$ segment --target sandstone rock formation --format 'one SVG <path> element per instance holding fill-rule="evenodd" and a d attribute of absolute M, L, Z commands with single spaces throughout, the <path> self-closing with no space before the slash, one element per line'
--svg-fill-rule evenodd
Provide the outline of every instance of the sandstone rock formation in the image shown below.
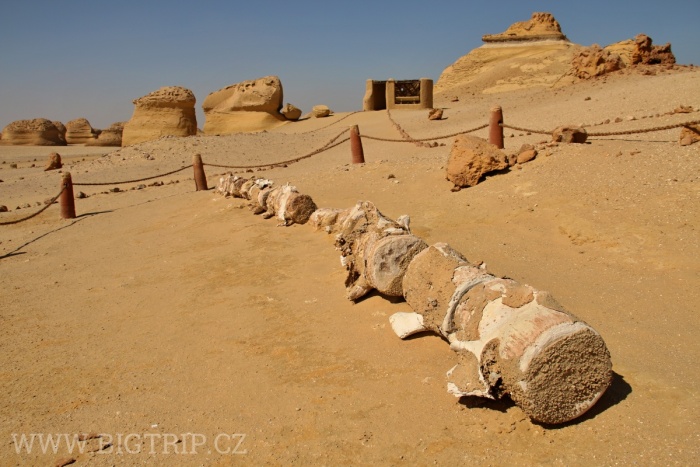
<path fill-rule="evenodd" d="M 85 144 L 97 138 L 97 133 L 91 126 L 88 120 L 84 118 L 77 118 L 66 123 L 65 127 L 66 129 L 65 137 L 67 144 Z"/>
<path fill-rule="evenodd" d="M 194 94 L 188 89 L 178 86 L 162 87 L 162 88 L 133 101 L 135 106 L 133 115 L 124 127 L 122 135 L 122 145 L 127 146 L 146 141 L 157 139 L 163 136 L 189 136 L 196 135 L 197 125 L 194 105 L 196 101 Z"/>
<path fill-rule="evenodd" d="M 458 187 L 468 187 L 476 185 L 485 173 L 506 169 L 509 165 L 507 156 L 494 145 L 480 138 L 467 135 L 460 135 L 455 138 L 448 160 L 446 172 L 446 178 Z"/>
<path fill-rule="evenodd" d="M 534 13 L 529 21 L 512 24 L 504 33 L 483 36 L 484 45 L 471 51 L 443 70 L 434 88 L 436 96 L 449 94 L 449 100 L 455 99 L 455 94 L 466 88 L 471 92 L 495 93 L 530 87 L 550 87 L 567 83 L 560 78 L 569 71 L 573 51 L 578 47 L 570 42 L 562 32 L 559 24 L 550 13 Z"/>
<path fill-rule="evenodd" d="M 662 46 L 653 46 L 651 38 L 643 34 L 639 34 L 635 38 L 615 43 L 602 48 L 596 44 L 582 49 L 572 58 L 572 72 L 577 78 L 587 79 L 623 69 L 643 65 L 653 65 L 672 66 L 675 62 L 675 57 L 671 51 L 671 45 L 667 43 Z"/>
<path fill-rule="evenodd" d="M 291 104 L 287 103 L 282 109 L 281 112 L 287 120 L 293 121 L 297 121 L 302 115 L 302 111 L 298 108 Z"/>
<path fill-rule="evenodd" d="M 202 105 L 205 115 L 204 133 L 211 135 L 221 135 L 242 132 L 249 132 L 265 130 L 279 125 L 285 122 L 286 118 L 281 113 L 283 98 L 283 90 L 281 82 L 277 76 L 267 76 L 255 80 L 251 80 L 232 85 L 209 94 L 204 101 Z"/>
<path fill-rule="evenodd" d="M 128 122 L 117 122 L 112 124 L 109 128 L 100 131 L 96 139 L 89 140 L 86 144 L 86 146 L 106 146 L 110 147 L 113 146 L 117 147 L 122 146 L 122 138 L 124 126 Z"/>
<path fill-rule="evenodd" d="M 568 40 L 562 32 L 559 24 L 551 13 L 541 12 L 532 13 L 531 20 L 513 23 L 505 32 L 498 34 L 489 34 L 482 36 L 482 40 L 487 43 L 492 42 L 527 41 L 544 40 Z"/>
<path fill-rule="evenodd" d="M 66 142 L 63 138 L 59 130 L 54 123 L 47 119 L 40 118 L 29 120 L 21 120 L 15 121 L 6 126 L 2 131 L 2 137 L 0 140 L 3 145 L 31 145 L 54 146 L 65 146 Z"/>

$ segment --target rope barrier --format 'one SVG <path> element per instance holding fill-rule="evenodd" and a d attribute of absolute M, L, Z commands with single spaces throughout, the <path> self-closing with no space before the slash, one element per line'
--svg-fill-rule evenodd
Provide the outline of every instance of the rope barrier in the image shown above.
<path fill-rule="evenodd" d="M 84 183 L 73 183 L 74 186 L 99 186 L 114 185 L 132 183 L 150 180 L 174 174 L 193 167 L 193 165 L 191 164 L 170 172 L 169 172 L 149 177 L 138 179 L 124 181 L 112 182 L 106 182 Z"/>
<path fill-rule="evenodd" d="M 298 133 L 301 134 L 307 134 L 322 130 L 327 128 L 338 123 L 343 120 L 355 114 L 361 112 L 359 111 L 354 111 L 344 116 L 337 120 L 336 120 L 329 124 L 322 127 L 304 132 Z"/>
<path fill-rule="evenodd" d="M 55 196 L 42 208 L 36 212 L 26 217 L 11 221 L 1 222 L 0 221 L 0 225 L 10 225 L 19 223 L 33 218 L 37 216 L 43 212 L 56 202 L 56 201 L 65 190 L 66 186 L 64 185 L 60 192 Z"/>
<path fill-rule="evenodd" d="M 267 167 L 273 167 L 281 165 L 294 163 L 311 157 L 315 155 L 337 146 L 349 140 L 349 137 L 337 142 L 336 141 L 345 133 L 349 131 L 349 129 L 345 129 L 333 138 L 323 146 L 305 155 L 293 159 L 271 163 L 255 165 L 241 166 L 225 165 L 219 164 L 205 163 L 204 165 L 221 168 L 236 169 L 251 169 Z"/>
<path fill-rule="evenodd" d="M 588 137 L 613 136 L 637 134 L 660 131 L 700 124 L 700 120 L 695 120 L 682 123 L 654 127 L 646 129 L 627 130 L 610 132 L 589 132 Z M 530 129 L 501 123 L 501 127 L 523 132 L 540 134 L 551 135 L 553 131 L 546 131 Z"/>

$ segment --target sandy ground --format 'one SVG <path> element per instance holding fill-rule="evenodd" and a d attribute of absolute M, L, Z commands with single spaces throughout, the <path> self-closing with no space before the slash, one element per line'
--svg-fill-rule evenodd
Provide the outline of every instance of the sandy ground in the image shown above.
<path fill-rule="evenodd" d="M 344 275 L 331 237 L 308 226 L 277 227 L 276 222 L 252 215 L 244 201 L 194 189 L 191 169 L 163 178 L 164 186 L 119 185 L 74 187 L 89 197 L 76 200 L 77 220 L 60 220 L 58 205 L 29 221 L 0 228 L 0 463 L 4 465 L 48 465 L 74 457 L 76 465 L 397 464 L 693 465 L 700 459 L 699 393 L 700 323 L 700 145 L 680 147 L 677 130 L 592 139 L 587 144 L 546 147 L 533 162 L 487 178 L 475 187 L 452 193 L 444 171 L 452 139 L 435 148 L 363 139 L 366 164 L 351 166 L 348 142 L 296 164 L 251 173 L 296 186 L 323 207 L 349 207 L 359 200 L 372 200 L 387 217 L 410 214 L 412 231 L 430 243 L 447 242 L 473 261 L 484 261 L 491 272 L 552 292 L 558 301 L 601 333 L 611 352 L 615 372 L 612 386 L 593 409 L 573 423 L 552 427 L 532 423 L 513 403 L 454 398 L 446 392 L 445 373 L 457 360 L 445 341 L 433 335 L 400 341 L 389 328 L 388 316 L 409 306 L 374 294 L 355 304 L 345 300 Z M 309 153 L 354 123 L 364 135 L 401 138 L 384 111 L 301 121 L 265 133 L 219 137 L 168 138 L 120 150 L 93 148 L 0 147 L 0 203 L 10 208 L 0 222 L 28 214 L 58 192 L 61 174 L 42 171 L 49 151 L 61 152 L 75 183 L 128 180 L 167 172 L 189 164 L 196 152 L 209 164 L 269 164 Z M 591 126 L 590 131 L 637 129 L 700 119 L 700 112 L 665 115 L 681 104 L 700 109 L 700 71 L 692 70 L 651 76 L 620 76 L 560 89 L 536 88 L 489 95 L 437 96 L 435 104 L 445 108 L 445 120 L 428 122 L 426 111 L 394 111 L 391 116 L 414 138 L 445 135 L 486 124 L 491 105 L 502 105 L 506 124 L 545 130 L 567 123 L 595 124 L 620 117 L 623 122 Z M 548 137 L 506 130 L 506 153 Z M 19 441 L 32 435 L 60 434 L 55 448 L 41 449 L 38 435 L 30 453 Z M 71 448 L 66 443 L 82 432 L 103 434 Z M 225 169 L 206 167 L 211 187 Z"/>

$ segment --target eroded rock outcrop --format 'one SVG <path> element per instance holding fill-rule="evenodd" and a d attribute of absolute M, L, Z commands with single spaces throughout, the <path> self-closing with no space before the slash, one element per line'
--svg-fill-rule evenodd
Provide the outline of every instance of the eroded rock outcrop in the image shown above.
<path fill-rule="evenodd" d="M 65 146 L 66 142 L 59 130 L 53 122 L 44 118 L 38 118 L 36 119 L 15 121 L 3 128 L 0 142 L 4 145 L 30 145 L 53 146 Z"/>
<path fill-rule="evenodd" d="M 65 137 L 67 144 L 85 144 L 97 138 L 97 133 L 91 126 L 88 120 L 84 118 L 77 118 L 66 123 L 65 126 L 66 130 Z"/>
<path fill-rule="evenodd" d="M 608 73 L 641 65 L 650 65 L 673 66 L 676 62 L 669 43 L 661 46 L 653 46 L 651 38 L 643 34 L 639 34 L 635 38 L 615 43 L 602 48 L 596 44 L 581 49 L 572 59 L 572 72 L 577 78 L 588 79 Z"/>
<path fill-rule="evenodd" d="M 482 36 L 482 40 L 487 43 L 521 41 L 552 40 L 567 40 L 566 36 L 562 33 L 560 25 L 551 13 L 541 12 L 532 13 L 531 20 L 513 23 L 505 32 L 497 34 L 489 34 Z"/>
<path fill-rule="evenodd" d="M 468 187 L 476 185 L 485 173 L 506 169 L 509 165 L 507 155 L 494 145 L 480 138 L 467 135 L 458 135 L 455 139 L 448 160 L 446 172 L 446 178 L 457 187 Z"/>
<path fill-rule="evenodd" d="M 178 86 L 162 87 L 162 88 L 133 101 L 135 107 L 133 115 L 124 127 L 122 135 L 122 145 L 127 146 L 146 141 L 157 139 L 164 136 L 191 136 L 197 134 L 197 125 L 194 105 L 196 101 L 194 94 L 188 89 Z"/>
<path fill-rule="evenodd" d="M 266 130 L 284 123 L 287 119 L 280 113 L 283 103 L 283 90 L 281 82 L 277 76 L 267 76 L 258 79 L 241 82 L 211 93 L 207 96 L 202 105 L 205 115 L 204 133 L 211 135 L 221 135 L 242 132 L 250 132 Z"/>
<path fill-rule="evenodd" d="M 122 145 L 122 138 L 124 126 L 128 122 L 117 122 L 112 124 L 109 128 L 100 131 L 96 139 L 90 140 L 86 143 L 86 146 L 102 146 L 111 147 L 113 146 L 118 147 Z"/>

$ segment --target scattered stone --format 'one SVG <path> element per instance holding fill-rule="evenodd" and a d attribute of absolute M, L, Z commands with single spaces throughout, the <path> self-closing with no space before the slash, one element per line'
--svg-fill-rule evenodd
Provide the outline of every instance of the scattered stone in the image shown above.
<path fill-rule="evenodd" d="M 431 109 L 428 116 L 429 120 L 441 120 L 443 116 L 443 110 L 441 109 Z"/>
<path fill-rule="evenodd" d="M 11 169 L 16 169 L 18 168 L 17 163 L 11 163 L 10 166 Z"/>
<path fill-rule="evenodd" d="M 700 141 L 700 124 L 698 124 L 685 127 L 681 128 L 679 140 L 681 146 L 685 146 L 693 144 Z"/>
<path fill-rule="evenodd" d="M 62 167 L 62 163 L 60 154 L 54 152 L 49 154 L 49 158 L 45 167 L 44 171 L 54 170 L 63 168 Z"/>
<path fill-rule="evenodd" d="M 7 206 L 5 205 L 0 205 L 0 212 L 8 212 L 9 210 Z"/>
<path fill-rule="evenodd" d="M 586 129 L 581 127 L 575 126 L 561 126 L 554 130 L 552 137 L 552 142 L 577 143 L 581 144 L 586 142 L 588 135 Z"/>
<path fill-rule="evenodd" d="M 71 457 L 72 458 L 64 458 L 59 460 L 55 463 L 55 467 L 66 467 L 64 466 L 70 465 L 76 462 L 76 459 Z"/>
<path fill-rule="evenodd" d="M 81 191 L 77 193 L 76 198 L 79 199 L 83 199 L 89 197 L 83 192 Z"/>
<path fill-rule="evenodd" d="M 506 155 L 494 145 L 480 138 L 468 135 L 458 135 L 454 141 L 447 164 L 446 178 L 455 185 L 461 187 L 467 187 L 474 186 L 479 182 L 483 175 L 493 171 L 502 170 L 508 167 L 508 160 Z"/>
<path fill-rule="evenodd" d="M 517 163 L 520 164 L 526 163 L 534 159 L 537 155 L 537 151 L 534 149 L 529 149 L 520 153 L 517 157 Z"/>
<path fill-rule="evenodd" d="M 57 200 L 56 200 L 52 198 L 46 198 L 43 202 L 44 205 L 48 205 L 52 204 L 57 203 Z M 36 203 L 39 205 L 41 205 L 41 203 Z"/>
<path fill-rule="evenodd" d="M 688 106 L 680 105 L 679 107 L 675 108 L 673 112 L 674 114 L 681 113 L 690 113 L 694 111 L 694 110 L 692 106 Z"/>
<path fill-rule="evenodd" d="M 146 188 L 146 185 L 144 184 L 139 184 L 136 188 L 137 190 L 141 190 Z"/>
<path fill-rule="evenodd" d="M 109 190 L 110 192 L 115 193 L 121 192 L 121 189 L 118 187 L 114 187 Z"/>

